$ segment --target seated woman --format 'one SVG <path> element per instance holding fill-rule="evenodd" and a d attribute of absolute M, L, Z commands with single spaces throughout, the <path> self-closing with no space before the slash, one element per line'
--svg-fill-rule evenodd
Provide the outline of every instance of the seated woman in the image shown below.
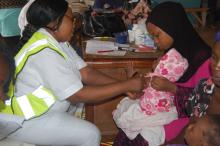
<path fill-rule="evenodd" d="M 192 123 L 195 117 L 197 118 L 202 117 L 205 115 L 218 114 L 219 116 L 220 112 L 220 94 L 219 96 L 220 90 L 220 82 L 219 78 L 220 74 L 220 59 L 219 61 L 220 55 L 220 32 L 218 32 L 216 36 L 216 41 L 215 45 L 212 50 L 212 56 L 210 61 L 211 77 L 202 79 L 199 83 L 194 89 L 193 92 L 191 88 L 188 88 L 182 89 L 182 93 L 186 93 L 182 95 L 179 91 L 179 96 L 176 96 L 174 99 L 178 111 L 179 117 L 191 117 Z M 178 137 L 181 138 L 178 140 L 183 140 L 182 134 Z M 214 137 L 213 140 L 214 142 Z"/>
<path fill-rule="evenodd" d="M 13 59 L 12 52 L 9 50 L 11 49 L 5 42 L 0 39 L 0 104 L 2 104 L 2 102 L 8 99 L 6 95 L 9 89 L 9 84 L 13 79 L 14 81 L 15 64 L 14 57 Z M 21 126 L 19 124 L 23 122 L 23 118 L 19 118 L 18 116 L 12 115 L 8 115 L 0 113 L 0 125 L 1 129 L 0 134 L 0 145 L 3 146 L 19 146 L 23 145 L 30 146 L 35 146 L 33 145 L 21 142 L 14 140 L 7 139 L 6 137 Z M 13 121 L 10 121 L 9 123 L 8 119 L 13 119 Z M 5 110 L 0 107 L 0 111 Z"/>
<path fill-rule="evenodd" d="M 166 2 L 158 5 L 153 9 L 148 18 L 147 23 L 147 28 L 149 32 L 153 38 L 155 43 L 160 50 L 165 50 L 165 53 L 172 48 L 176 48 L 176 49 L 183 57 L 187 59 L 189 66 L 188 68 L 181 78 L 175 83 L 173 83 L 164 78 L 159 77 L 155 76 L 152 79 L 151 86 L 155 89 L 161 91 L 167 91 L 171 92 L 175 94 L 175 96 L 184 95 L 188 96 L 189 93 L 185 94 L 182 92 L 185 87 L 179 86 L 182 84 L 187 87 L 194 87 L 198 83 L 201 78 L 205 78 L 210 77 L 209 68 L 209 59 L 211 56 L 211 49 L 201 38 L 195 30 L 192 25 L 189 21 L 183 8 L 180 4 L 172 2 Z M 127 136 L 120 130 L 115 140 L 114 146 L 123 146 L 144 145 L 148 145 L 148 142 L 140 134 L 133 140 L 129 140 Z M 184 126 L 188 123 L 188 119 L 178 120 L 171 123 L 169 127 L 165 126 L 165 132 L 166 140 L 170 140 L 176 136 Z M 200 71 L 202 68 L 202 72 Z"/>
<path fill-rule="evenodd" d="M 11 110 L 9 114 L 18 115 L 26 120 L 21 124 L 21 128 L 10 134 L 8 138 L 38 145 L 67 145 L 100 146 L 100 133 L 98 128 L 88 121 L 78 118 L 78 110 L 82 109 L 82 103 L 98 103 L 110 100 L 116 96 L 125 93 L 132 95 L 131 92 L 141 91 L 144 86 L 144 78 L 134 78 L 124 81 L 119 81 L 104 74 L 88 66 L 76 53 L 72 47 L 68 43 L 73 33 L 73 14 L 71 9 L 65 0 L 35 0 L 29 7 L 26 15 L 28 23 L 25 27 L 20 40 L 16 49 L 20 52 L 15 56 L 16 66 L 16 71 L 15 76 L 17 80 L 14 86 L 10 86 L 8 95 L 12 98 L 12 102 L 6 103 Z M 76 116 L 72 116 L 75 112 Z M 130 86 L 131 84 L 135 87 Z"/>

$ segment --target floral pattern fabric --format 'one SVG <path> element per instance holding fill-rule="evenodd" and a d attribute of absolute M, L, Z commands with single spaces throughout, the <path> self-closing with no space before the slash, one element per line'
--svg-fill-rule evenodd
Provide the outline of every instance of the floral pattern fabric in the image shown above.
<path fill-rule="evenodd" d="M 186 107 L 185 107 L 187 115 L 191 116 L 200 117 L 204 116 L 206 113 L 206 111 L 210 102 L 212 93 L 213 93 L 214 85 L 211 79 L 204 79 L 200 81 L 199 85 L 195 88 L 193 92 L 189 97 L 189 98 L 186 103 Z"/>
<path fill-rule="evenodd" d="M 208 79 L 202 79 L 197 86 L 193 89 L 194 88 L 189 88 L 178 86 L 178 90 L 177 93 L 174 98 L 174 103 L 177 109 L 179 118 L 188 117 L 192 117 L 192 116 L 196 117 L 200 117 L 206 114 L 206 111 L 211 100 L 212 92 L 213 94 L 214 85 L 211 79 L 210 78 Z"/>
<path fill-rule="evenodd" d="M 188 61 L 180 55 L 180 53 L 173 48 L 174 49 L 169 50 L 160 60 L 153 73 L 146 75 L 151 77 L 155 75 L 158 76 L 162 76 L 173 82 L 177 81 L 183 74 L 186 70 L 188 66 Z M 166 92 L 158 91 L 152 88 L 149 82 L 149 88 L 148 86 L 145 90 L 144 88 L 144 94 L 140 99 L 140 104 L 142 111 L 143 111 L 148 115 L 153 115 L 157 113 L 158 112 L 169 112 L 171 107 L 173 107 L 173 97 L 172 99 L 173 94 L 169 92 Z"/>

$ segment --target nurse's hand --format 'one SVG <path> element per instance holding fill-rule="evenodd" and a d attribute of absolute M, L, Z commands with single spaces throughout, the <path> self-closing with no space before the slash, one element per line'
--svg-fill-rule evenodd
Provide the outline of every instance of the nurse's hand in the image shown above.
<path fill-rule="evenodd" d="M 131 99 L 136 100 L 134 99 L 138 99 L 145 93 L 143 91 L 139 92 L 127 92 L 126 95 Z"/>
<path fill-rule="evenodd" d="M 148 87 L 150 78 L 148 77 L 146 77 L 142 74 L 135 73 L 132 78 L 133 80 L 134 78 L 136 83 L 130 84 L 130 86 L 133 90 L 133 92 L 127 92 L 126 94 L 132 99 L 137 99 L 141 97 L 144 93 L 143 90 Z"/>

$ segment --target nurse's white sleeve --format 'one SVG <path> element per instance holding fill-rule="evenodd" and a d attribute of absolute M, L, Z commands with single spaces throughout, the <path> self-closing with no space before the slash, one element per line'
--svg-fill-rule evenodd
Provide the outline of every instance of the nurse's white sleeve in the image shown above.
<path fill-rule="evenodd" d="M 48 88 L 56 95 L 59 100 L 64 100 L 78 91 L 83 87 L 83 85 L 81 81 L 81 76 L 79 70 L 80 69 L 86 66 L 86 64 L 79 58 L 75 57 L 74 59 L 70 58 L 70 57 L 66 60 L 60 55 L 56 52 L 50 49 L 45 49 L 37 54 L 33 55 L 33 59 L 31 61 L 32 66 L 39 75 L 39 77 L 43 85 Z"/>

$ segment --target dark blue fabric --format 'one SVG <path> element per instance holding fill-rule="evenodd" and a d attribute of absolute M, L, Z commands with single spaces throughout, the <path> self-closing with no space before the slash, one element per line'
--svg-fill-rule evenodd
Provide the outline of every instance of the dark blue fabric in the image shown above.
<path fill-rule="evenodd" d="M 112 7 L 110 8 L 118 8 L 123 7 L 124 3 L 124 0 L 95 0 L 94 4 L 93 9 L 103 9 L 104 8 L 104 4 L 108 4 Z"/>

